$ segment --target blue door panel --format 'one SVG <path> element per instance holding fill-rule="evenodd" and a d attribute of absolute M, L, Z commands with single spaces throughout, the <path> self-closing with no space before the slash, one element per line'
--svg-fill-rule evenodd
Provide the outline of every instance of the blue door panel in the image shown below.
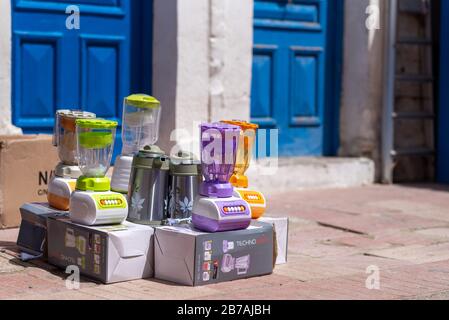
<path fill-rule="evenodd" d="M 284 156 L 310 155 L 319 156 L 329 154 L 325 142 L 325 126 L 327 82 L 327 56 L 330 50 L 328 46 L 328 36 L 337 36 L 333 34 L 328 34 L 328 24 L 329 0 L 256 0 L 254 7 L 254 30 L 253 69 L 251 113 L 252 121 L 258 123 L 262 129 L 268 129 L 275 128 L 279 130 L 279 155 Z"/>
<path fill-rule="evenodd" d="M 439 83 L 438 87 L 439 95 L 438 118 L 437 151 L 437 182 L 449 184 L 449 127 L 447 124 L 449 120 L 449 90 L 447 89 L 449 86 L 449 34 L 449 1 L 441 1 L 440 8 L 441 15 L 440 36 L 440 50 Z"/>
<path fill-rule="evenodd" d="M 121 122 L 122 104 L 123 98 L 133 92 L 142 92 L 144 88 L 148 94 L 150 75 L 141 76 L 138 80 L 130 79 L 145 64 L 145 72 L 152 72 L 144 60 L 148 59 L 150 50 L 146 44 L 144 49 L 142 43 L 151 42 L 151 23 L 145 22 L 152 17 L 152 1 L 144 0 L 81 0 L 76 2 L 80 9 L 80 30 L 67 30 L 66 25 L 66 8 L 73 1 L 25 0 L 13 0 L 13 122 L 27 133 L 51 133 L 54 123 L 54 114 L 57 109 L 79 109 L 94 112 L 101 117 Z M 120 128 L 118 129 L 115 154 L 121 151 Z"/>

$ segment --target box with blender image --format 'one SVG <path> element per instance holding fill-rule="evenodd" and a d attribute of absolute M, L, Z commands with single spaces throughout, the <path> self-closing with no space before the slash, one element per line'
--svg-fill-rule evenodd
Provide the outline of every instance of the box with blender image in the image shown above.
<path fill-rule="evenodd" d="M 112 283 L 153 277 L 153 234 L 155 230 L 151 227 L 125 222 L 120 225 L 112 225 L 91 227 L 74 224 L 68 219 L 60 219 L 48 218 L 48 262 L 62 268 L 72 265 L 78 266 L 82 275 L 98 280 L 104 283 Z"/>
<path fill-rule="evenodd" d="M 276 265 L 284 264 L 287 263 L 288 242 L 289 222 L 289 217 L 262 217 L 257 220 L 261 222 L 269 223 L 273 225 L 276 240 L 277 254 Z"/>
<path fill-rule="evenodd" d="M 50 217 L 57 219 L 67 218 L 68 214 L 67 212 L 56 210 L 52 208 L 46 203 L 26 203 L 20 207 L 21 219 L 22 219 L 18 237 L 17 244 L 21 251 L 26 253 L 35 257 L 42 257 L 45 259 L 47 256 L 47 219 Z"/>
<path fill-rule="evenodd" d="M 212 233 L 207 233 L 196 230 L 192 225 L 169 226 L 156 228 L 154 240 L 155 249 L 155 278 L 184 285 L 197 286 L 264 275 L 272 273 L 275 259 L 273 235 L 273 228 L 271 224 L 259 222 L 253 222 L 247 229 L 241 230 Z"/>

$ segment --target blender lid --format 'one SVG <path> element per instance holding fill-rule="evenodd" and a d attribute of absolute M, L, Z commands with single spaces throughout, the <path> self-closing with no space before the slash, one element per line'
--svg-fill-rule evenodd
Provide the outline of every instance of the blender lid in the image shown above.
<path fill-rule="evenodd" d="M 118 122 L 109 120 L 101 119 L 77 119 L 76 121 L 76 125 L 82 128 L 91 129 L 113 129 L 117 127 L 118 126 Z"/>
<path fill-rule="evenodd" d="M 75 179 L 79 178 L 82 174 L 81 170 L 80 170 L 79 166 L 73 165 L 67 165 L 61 162 L 56 166 L 55 171 L 55 176 L 64 178 Z"/>
<path fill-rule="evenodd" d="M 224 123 L 238 126 L 243 130 L 247 130 L 251 129 L 256 130 L 259 128 L 259 125 L 254 123 L 252 123 L 242 120 L 224 120 L 220 122 Z"/>
<path fill-rule="evenodd" d="M 152 169 L 169 170 L 169 158 L 165 155 L 164 151 L 159 148 L 159 147 L 155 145 L 146 146 L 142 149 L 139 152 L 135 157 L 134 155 L 132 166 L 136 168 L 148 169 Z"/>
<path fill-rule="evenodd" d="M 151 146 L 146 146 L 141 149 L 138 154 L 139 157 L 148 158 L 153 158 L 160 157 L 165 155 L 165 152 L 160 148 L 156 145 L 149 145 Z"/>
<path fill-rule="evenodd" d="M 160 108 L 160 102 L 155 98 L 151 96 L 144 94 L 133 94 L 125 98 L 125 104 L 140 108 Z"/>
<path fill-rule="evenodd" d="M 175 175 L 195 176 L 200 175 L 201 167 L 201 162 L 195 157 L 193 153 L 182 151 L 180 151 L 174 155 L 170 156 L 170 174 Z"/>
<path fill-rule="evenodd" d="M 67 117 L 65 118 L 84 119 L 91 119 L 96 118 L 96 114 L 91 112 L 84 111 L 78 110 L 67 110 L 63 109 L 65 110 L 57 110 L 56 113 L 58 116 Z"/>
<path fill-rule="evenodd" d="M 225 130 L 240 130 L 240 127 L 236 126 L 236 125 L 220 122 L 215 122 L 211 123 L 204 123 L 200 124 L 200 128 L 204 130 L 210 129 Z"/>

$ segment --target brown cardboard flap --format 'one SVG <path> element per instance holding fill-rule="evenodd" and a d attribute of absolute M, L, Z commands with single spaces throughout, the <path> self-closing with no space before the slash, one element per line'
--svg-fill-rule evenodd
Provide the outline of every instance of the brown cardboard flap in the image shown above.
<path fill-rule="evenodd" d="M 17 227 L 20 223 L 20 214 L 19 209 L 22 204 L 29 202 L 47 202 L 47 186 L 53 171 L 58 162 L 57 150 L 52 146 L 52 135 L 24 135 L 22 136 L 0 136 L 0 229 Z"/>

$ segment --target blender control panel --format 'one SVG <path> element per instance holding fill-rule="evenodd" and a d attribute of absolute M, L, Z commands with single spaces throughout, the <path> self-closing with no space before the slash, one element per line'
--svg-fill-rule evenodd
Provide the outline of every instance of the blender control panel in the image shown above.
<path fill-rule="evenodd" d="M 245 214 L 249 211 L 249 209 L 246 204 L 242 201 L 228 201 L 226 202 L 221 202 L 217 203 L 218 206 L 221 210 L 221 215 L 226 216 L 234 215 Z"/>
<path fill-rule="evenodd" d="M 243 190 L 238 190 L 238 191 L 243 199 L 248 202 L 251 203 L 265 204 L 264 203 L 264 199 L 260 192 L 256 191 L 252 191 L 248 190 L 249 191 Z"/>
<path fill-rule="evenodd" d="M 126 201 L 121 194 L 115 194 L 113 195 L 99 195 L 96 200 L 97 204 L 100 209 L 107 209 L 122 208 L 126 208 Z"/>

